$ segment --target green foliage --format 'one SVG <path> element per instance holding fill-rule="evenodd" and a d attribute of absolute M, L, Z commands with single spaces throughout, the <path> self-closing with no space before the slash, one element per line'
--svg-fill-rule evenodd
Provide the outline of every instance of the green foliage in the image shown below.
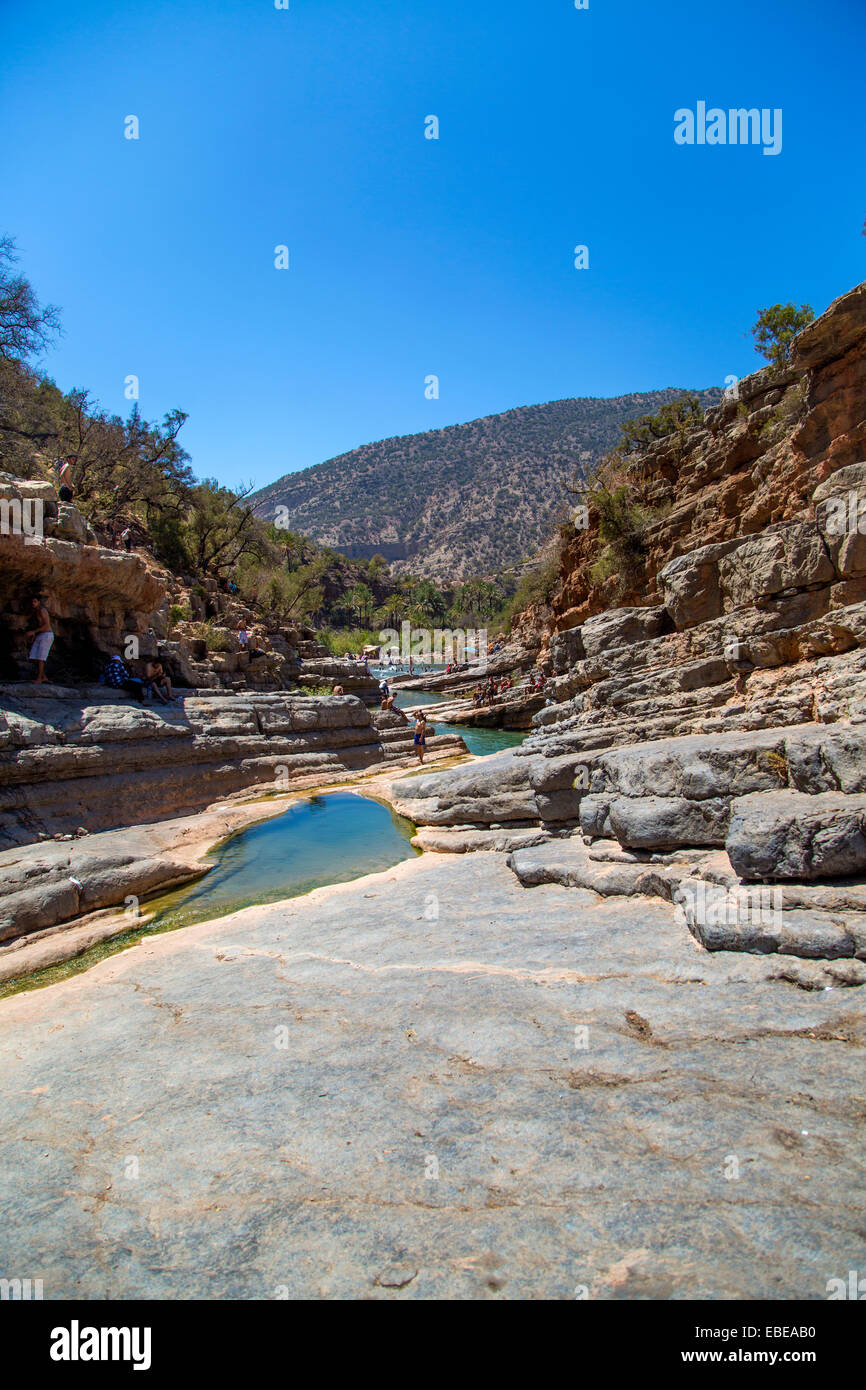
<path fill-rule="evenodd" d="M 317 613 L 321 606 L 324 592 L 321 581 L 327 569 L 327 561 L 322 557 L 317 557 L 308 564 L 300 563 L 293 569 L 274 561 L 274 557 L 268 554 L 258 555 L 251 553 L 244 557 L 235 572 L 235 581 L 242 597 L 249 605 L 262 611 L 273 621 L 279 624 L 291 619 L 301 622 Z"/>
<path fill-rule="evenodd" d="M 192 613 L 188 604 L 175 604 L 170 605 L 169 614 L 169 626 L 172 628 L 182 621 L 188 621 L 192 618 Z"/>
<path fill-rule="evenodd" d="M 559 586 L 561 569 L 561 546 L 557 546 L 554 552 L 543 559 L 520 578 L 512 595 L 505 601 L 492 625 L 495 630 L 501 628 L 510 629 L 518 615 L 529 607 L 550 604 Z"/>
<path fill-rule="evenodd" d="M 349 652 L 362 653 L 364 647 L 369 645 L 374 646 L 380 645 L 378 632 L 370 629 L 357 628 L 336 630 L 329 628 L 320 631 L 320 639 L 332 655 L 342 657 Z"/>
<path fill-rule="evenodd" d="M 234 649 L 235 642 L 233 634 L 209 621 L 203 622 L 190 623 L 186 630 L 186 634 L 196 639 L 204 640 L 209 652 L 228 652 Z"/>
<path fill-rule="evenodd" d="M 150 522 L 149 533 L 151 547 L 155 556 L 171 571 L 175 573 L 188 572 L 192 567 L 192 561 L 187 544 L 186 529 L 182 518 L 176 511 L 157 511 Z"/>
<path fill-rule="evenodd" d="M 374 605 L 374 596 L 367 584 L 359 583 L 352 587 L 348 594 L 348 598 L 355 615 L 360 624 L 364 626 L 368 625 L 372 609 Z"/>
<path fill-rule="evenodd" d="M 681 438 L 704 421 L 704 412 L 698 397 L 691 393 L 685 393 L 674 401 L 664 404 L 656 414 L 643 416 L 626 422 L 622 427 L 622 436 L 616 451 L 624 457 L 642 453 L 656 441 L 675 434 Z"/>
<path fill-rule="evenodd" d="M 815 318 L 814 311 L 808 304 L 801 304 L 798 308 L 792 301 L 784 304 L 776 304 L 760 311 L 751 333 L 755 340 L 755 351 L 766 358 L 769 362 L 778 367 L 784 366 L 789 360 L 792 343 L 797 334 Z"/>
<path fill-rule="evenodd" d="M 628 589 L 639 575 L 646 553 L 645 536 L 647 528 L 653 518 L 653 512 L 640 502 L 634 490 L 625 482 L 611 487 L 601 482 L 591 491 L 591 503 L 599 517 L 598 534 L 601 547 L 589 574 L 595 583 L 603 582 L 615 574 L 619 577 L 617 592 L 621 594 Z"/>
<path fill-rule="evenodd" d="M 458 588 L 448 617 L 455 627 L 480 627 L 490 623 L 501 614 L 505 597 L 504 583 L 501 579 L 494 581 L 482 579 L 471 579 Z"/>
<path fill-rule="evenodd" d="M 218 575 L 232 571 L 243 556 L 258 555 L 263 552 L 263 529 L 254 516 L 252 506 L 245 502 L 253 487 L 237 492 L 222 486 L 214 479 L 206 479 L 192 488 L 185 517 L 188 544 L 195 574 Z"/>

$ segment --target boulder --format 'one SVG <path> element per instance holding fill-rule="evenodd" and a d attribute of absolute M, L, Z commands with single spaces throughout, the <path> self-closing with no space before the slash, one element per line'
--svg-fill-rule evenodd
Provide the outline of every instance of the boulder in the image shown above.
<path fill-rule="evenodd" d="M 826 310 L 803 329 L 794 339 L 791 350 L 791 365 L 800 370 L 816 369 L 828 362 L 833 363 L 846 351 L 857 346 L 862 341 L 864 316 L 866 312 L 866 285 L 861 284 L 835 299 Z"/>
<path fill-rule="evenodd" d="M 686 629 L 720 616 L 723 610 L 719 578 L 719 562 L 728 552 L 739 544 L 738 539 L 697 548 L 673 559 L 662 568 L 658 576 L 664 595 L 664 605 L 678 630 Z"/>
<path fill-rule="evenodd" d="M 833 792 L 811 795 L 789 790 L 748 795 L 733 801 L 725 846 L 733 868 L 744 880 L 819 879 L 866 872 L 866 794 L 848 795 Z"/>
<path fill-rule="evenodd" d="M 632 848 L 667 850 L 684 846 L 720 845 L 725 843 L 729 810 L 727 799 L 715 798 L 692 800 L 682 797 L 647 796 L 643 797 L 617 797 L 610 802 L 609 821 L 614 835 L 621 845 Z"/>
<path fill-rule="evenodd" d="M 83 544 L 96 544 L 96 538 L 91 526 L 72 503 L 60 502 L 58 506 L 58 518 L 51 528 L 52 534 L 61 538 Z"/>
<path fill-rule="evenodd" d="M 866 793 L 866 725 L 832 725 L 816 728 L 791 729 L 786 736 L 784 754 L 788 767 L 790 783 L 795 790 L 812 795 L 830 791 L 839 791 L 845 794 Z"/>
<path fill-rule="evenodd" d="M 739 544 L 719 560 L 719 580 L 725 611 L 755 605 L 786 590 L 833 583 L 837 576 L 817 526 L 807 521 L 766 531 Z"/>
<path fill-rule="evenodd" d="M 595 766 L 603 777 L 606 791 L 625 797 L 649 797 L 698 799 L 741 796 L 754 791 L 769 790 L 787 785 L 787 767 L 784 759 L 785 729 L 713 735 L 694 735 L 651 741 L 608 751 L 597 756 Z"/>
<path fill-rule="evenodd" d="M 488 825 L 519 820 L 536 820 L 539 815 L 535 792 L 529 783 L 531 764 L 529 760 L 515 758 L 513 750 L 509 749 L 469 766 L 423 776 L 404 778 L 392 784 L 391 795 L 396 810 L 419 825 Z"/>
<path fill-rule="evenodd" d="M 550 640 L 550 649 L 553 673 L 557 675 L 564 674 L 578 661 L 583 659 L 586 655 L 582 639 L 582 629 L 579 625 L 553 634 Z"/>
<path fill-rule="evenodd" d="M 657 637 L 673 626 L 665 606 L 612 609 L 587 620 L 580 629 L 585 656 L 591 658 L 608 650 L 631 645 Z"/>
<path fill-rule="evenodd" d="M 582 797 L 579 811 L 581 828 L 585 836 L 591 839 L 613 837 L 613 831 L 610 818 L 611 797 L 602 795 L 590 794 Z"/>
<path fill-rule="evenodd" d="M 672 897 L 678 912 L 696 939 L 709 951 L 743 951 L 755 954 L 779 953 L 810 959 L 838 959 L 866 955 L 866 918 L 859 914 L 832 913 L 820 910 L 788 910 L 781 904 L 781 891 L 765 886 L 730 888 L 687 878 L 674 887 Z"/>

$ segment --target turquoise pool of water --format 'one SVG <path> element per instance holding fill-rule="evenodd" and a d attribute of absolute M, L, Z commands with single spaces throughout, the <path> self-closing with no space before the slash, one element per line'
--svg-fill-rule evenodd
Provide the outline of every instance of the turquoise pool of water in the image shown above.
<path fill-rule="evenodd" d="M 376 801 L 350 793 L 336 793 L 302 799 L 277 817 L 246 829 L 215 848 L 208 857 L 216 861 L 210 872 L 202 879 L 160 899 L 151 929 L 163 930 L 221 916 L 244 907 L 305 894 L 315 888 L 386 869 L 416 854 L 409 841 L 415 829 L 410 822 Z"/>
<path fill-rule="evenodd" d="M 76 957 L 0 985 L 0 998 L 63 980 L 136 943 L 146 937 L 232 913 L 245 907 L 290 898 L 332 883 L 343 882 L 389 868 L 417 854 L 409 842 L 415 826 L 379 802 L 350 793 L 305 796 L 268 821 L 253 825 L 215 847 L 205 859 L 214 865 L 202 879 L 143 904 L 153 918 L 97 944 Z"/>
<path fill-rule="evenodd" d="M 479 728 L 454 723 L 446 725 L 442 720 L 442 726 L 449 731 L 459 732 L 470 752 L 479 755 L 489 754 L 505 748 L 520 745 L 527 735 L 525 731 L 512 731 L 499 728 Z M 443 702 L 444 697 L 434 692 L 415 690 L 398 690 L 395 693 L 395 704 L 400 708 L 435 705 Z M 432 713 L 428 718 L 435 719 Z"/>

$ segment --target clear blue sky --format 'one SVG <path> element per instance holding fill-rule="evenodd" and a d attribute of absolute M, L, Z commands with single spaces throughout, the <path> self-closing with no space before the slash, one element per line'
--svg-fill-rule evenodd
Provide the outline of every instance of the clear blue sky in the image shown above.
<path fill-rule="evenodd" d="M 65 337 L 44 363 L 61 387 L 86 386 L 112 412 L 127 414 L 123 378 L 137 374 L 146 419 L 179 405 L 191 415 L 183 434 L 198 475 L 264 483 L 373 439 L 446 425 L 520 405 L 567 397 L 721 383 L 761 365 L 746 334 L 758 308 L 781 300 L 809 301 L 817 311 L 866 275 L 863 88 L 864 0 L 732 0 L 713 6 L 694 0 L 593 0 L 584 12 L 566 0 L 293 0 L 284 12 L 267 0 L 78 0 L 73 4 L 2 0 L 0 21 L 3 64 L 0 228 L 18 238 L 23 267 L 43 297 L 62 306 Z M 783 108 L 783 149 L 775 158 L 756 147 L 679 147 L 673 141 L 674 111 L 703 101 L 721 107 Z M 573 246 L 590 246 L 590 269 L 573 269 Z M 290 270 L 273 269 L 277 244 L 290 247 Z M 427 374 L 440 376 L 440 400 L 424 399 Z M 440 140 L 424 139 L 424 117 L 440 118 Z M 123 138 L 124 117 L 140 119 L 140 140 Z"/>

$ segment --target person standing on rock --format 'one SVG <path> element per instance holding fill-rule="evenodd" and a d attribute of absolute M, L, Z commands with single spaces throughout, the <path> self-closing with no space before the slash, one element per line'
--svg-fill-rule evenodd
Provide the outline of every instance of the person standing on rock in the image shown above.
<path fill-rule="evenodd" d="M 32 683 L 47 683 L 44 672 L 45 662 L 54 640 L 54 635 L 51 625 L 51 620 L 42 598 L 35 596 L 31 599 L 31 608 L 37 625 L 28 631 L 26 636 L 33 639 L 28 658 L 37 664 L 37 674 Z"/>
<path fill-rule="evenodd" d="M 74 495 L 74 486 L 72 478 L 72 469 L 77 461 L 77 455 L 71 454 L 64 459 L 58 461 L 59 500 L 65 502 L 72 502 Z"/>
<path fill-rule="evenodd" d="M 422 709 L 418 713 L 415 726 L 414 735 L 414 746 L 418 758 L 419 764 L 423 764 L 426 745 L 427 724 L 426 717 Z"/>

